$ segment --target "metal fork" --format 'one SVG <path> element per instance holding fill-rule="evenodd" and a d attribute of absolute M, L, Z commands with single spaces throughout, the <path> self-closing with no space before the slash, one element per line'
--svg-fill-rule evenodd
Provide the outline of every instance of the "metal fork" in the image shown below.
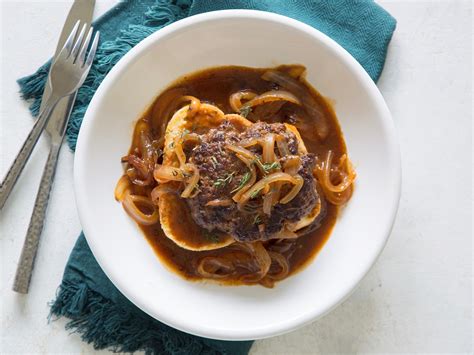
<path fill-rule="evenodd" d="M 13 188 L 41 134 L 44 129 L 53 110 L 60 99 L 73 93 L 82 85 L 87 76 L 94 58 L 98 43 L 99 37 L 99 32 L 95 34 L 89 53 L 86 59 L 86 54 L 91 40 L 93 28 L 91 27 L 82 45 L 87 24 L 84 25 L 79 35 L 75 40 L 79 24 L 79 20 L 75 25 L 58 56 L 51 66 L 49 79 L 47 85 L 50 85 L 51 93 L 43 109 L 40 113 L 37 120 L 19 152 L 16 157 L 0 186 L 0 209 L 2 209 L 10 193 Z"/>
<path fill-rule="evenodd" d="M 41 123 L 43 129 L 46 124 L 47 120 L 54 107 L 61 98 L 75 92 L 83 83 L 91 66 L 98 45 L 99 33 L 97 32 L 92 43 L 89 53 L 86 60 L 86 53 L 92 37 L 93 27 L 90 28 L 84 40 L 84 37 L 88 24 L 84 24 L 80 33 L 74 42 L 79 25 L 79 21 L 74 27 L 62 50 L 59 54 L 51 69 L 50 76 L 51 95 L 48 100 L 43 115 L 37 120 L 44 119 Z M 52 148 L 41 181 L 33 213 L 24 243 L 17 269 L 13 287 L 14 292 L 27 293 L 42 230 L 48 199 L 59 151 L 67 120 L 64 119 L 64 126 L 59 129 L 60 133 L 55 136 L 52 142 Z"/>

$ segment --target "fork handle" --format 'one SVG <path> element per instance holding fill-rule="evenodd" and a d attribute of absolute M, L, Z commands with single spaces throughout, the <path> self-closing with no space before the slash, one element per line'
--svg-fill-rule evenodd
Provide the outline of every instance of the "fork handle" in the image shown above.
<path fill-rule="evenodd" d="M 2 209 L 17 180 L 30 156 L 39 138 L 47 123 L 52 111 L 60 99 L 55 96 L 51 95 L 48 100 L 44 108 L 40 113 L 33 127 L 23 145 L 12 164 L 0 186 L 0 210 Z"/>
<path fill-rule="evenodd" d="M 15 278 L 13 286 L 13 291 L 25 294 L 28 293 L 29 285 L 34 265 L 34 261 L 36 256 L 43 227 L 49 199 L 50 193 L 54 178 L 60 150 L 61 142 L 51 145 L 50 151 L 48 157 L 43 173 L 35 202 L 34 207 L 20 257 L 17 267 Z"/>

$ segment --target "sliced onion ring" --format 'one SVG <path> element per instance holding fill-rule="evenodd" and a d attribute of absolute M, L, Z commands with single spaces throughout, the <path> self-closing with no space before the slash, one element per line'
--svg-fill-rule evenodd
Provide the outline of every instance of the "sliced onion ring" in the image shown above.
<path fill-rule="evenodd" d="M 275 156 L 274 150 L 275 142 L 275 134 L 269 133 L 264 136 L 261 141 L 263 150 L 262 151 L 262 155 L 263 163 L 270 163 L 268 164 L 275 162 L 276 157 Z"/>
<path fill-rule="evenodd" d="M 232 94 L 229 99 L 229 103 L 231 107 L 234 112 L 239 112 L 239 111 L 242 106 L 242 99 L 250 100 L 256 97 L 258 95 L 257 94 L 249 90 L 243 90 Z"/>
<path fill-rule="evenodd" d="M 226 143 L 225 148 L 243 156 L 243 157 L 254 160 L 256 158 L 255 154 L 248 150 L 242 147 L 229 144 L 227 144 Z"/>
<path fill-rule="evenodd" d="M 191 194 L 197 186 L 198 182 L 199 182 L 200 176 L 198 168 L 193 164 L 188 163 L 184 165 L 183 170 L 184 170 L 189 173 L 192 173 L 192 176 L 187 180 L 187 184 L 185 190 L 181 193 L 181 197 L 186 198 L 192 197 L 191 196 Z"/>
<path fill-rule="evenodd" d="M 244 193 L 239 201 L 240 204 L 244 204 L 250 199 L 252 195 L 263 189 L 267 185 L 278 181 L 289 182 L 293 184 L 297 184 L 298 180 L 286 173 L 280 172 L 276 172 L 265 177 L 260 180 Z"/>
<path fill-rule="evenodd" d="M 144 196 L 134 195 L 127 193 L 124 198 L 122 202 L 123 207 L 128 214 L 138 223 L 144 225 L 152 225 L 158 222 L 159 214 L 157 209 L 151 200 L 151 199 Z M 137 207 L 137 203 L 143 204 L 153 210 L 153 214 L 145 214 Z"/>
<path fill-rule="evenodd" d="M 160 183 L 165 183 L 169 181 L 183 181 L 184 179 L 181 169 L 174 167 L 166 165 L 157 165 L 155 169 L 153 174 L 156 181 Z"/>
<path fill-rule="evenodd" d="M 290 92 L 281 90 L 273 90 L 264 93 L 260 95 L 245 103 L 241 108 L 252 107 L 263 104 L 276 101 L 285 101 L 299 105 L 301 104 L 300 100 L 294 95 Z"/>
<path fill-rule="evenodd" d="M 299 175 L 292 176 L 296 181 L 293 187 L 280 201 L 281 204 L 285 204 L 291 201 L 298 194 L 302 187 L 304 183 L 304 179 Z"/>
<path fill-rule="evenodd" d="M 116 200 L 118 201 L 122 201 L 125 196 L 128 192 L 131 186 L 130 187 L 131 184 L 129 179 L 127 175 L 123 175 L 118 181 L 114 191 L 114 195 Z"/>
<path fill-rule="evenodd" d="M 248 166 L 251 175 L 249 180 L 240 190 L 235 193 L 232 199 L 236 202 L 238 202 L 243 194 L 256 182 L 257 176 L 255 167 L 253 163 L 253 160 L 245 157 L 239 154 L 235 155 Z"/>

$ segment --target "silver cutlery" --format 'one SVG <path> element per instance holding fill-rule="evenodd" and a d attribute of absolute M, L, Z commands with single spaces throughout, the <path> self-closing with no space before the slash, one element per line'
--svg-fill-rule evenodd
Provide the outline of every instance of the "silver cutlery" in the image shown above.
<path fill-rule="evenodd" d="M 52 63 L 47 85 L 51 87 L 51 93 L 47 100 L 34 125 L 3 181 L 0 186 L 0 209 L 3 207 L 20 174 L 23 169 L 49 118 L 54 108 L 60 99 L 71 94 L 79 88 L 83 83 L 88 73 L 94 57 L 98 39 L 98 34 L 95 35 L 93 45 L 87 58 L 85 58 L 86 52 L 92 33 L 92 27 L 89 31 L 86 46 L 80 47 L 84 34 L 86 25 L 84 25 L 80 34 L 78 40 L 74 41 L 80 22 L 77 22 L 63 48 L 56 59 Z"/>
<path fill-rule="evenodd" d="M 32 150 L 45 126 L 52 111 L 61 98 L 72 94 L 82 85 L 89 71 L 96 52 L 99 38 L 99 31 L 95 35 L 87 57 L 87 51 L 92 38 L 93 28 L 90 27 L 85 38 L 86 30 L 89 24 L 84 24 L 77 38 L 76 37 L 79 26 L 79 20 L 71 32 L 62 49 L 52 63 L 48 80 L 51 93 L 33 128 L 15 160 L 0 188 L 0 200 L 2 207 L 30 155 Z M 65 119 L 51 135 L 51 150 L 42 177 L 33 212 L 17 268 L 13 290 L 22 293 L 27 293 L 35 258 L 42 229 L 51 186 L 53 179 L 59 151 L 67 124 Z"/>
<path fill-rule="evenodd" d="M 91 23 L 95 5 L 95 0 L 75 0 L 70 9 L 68 15 L 61 31 L 53 59 L 53 60 L 58 56 L 66 41 L 75 23 L 79 20 L 84 23 Z M 73 107 L 75 101 L 76 93 L 74 93 L 60 100 L 52 113 L 45 130 L 51 136 L 62 126 L 64 121 L 68 119 Z M 42 110 L 49 96 L 51 91 L 48 85 L 46 85 L 43 92 L 40 110 Z"/>

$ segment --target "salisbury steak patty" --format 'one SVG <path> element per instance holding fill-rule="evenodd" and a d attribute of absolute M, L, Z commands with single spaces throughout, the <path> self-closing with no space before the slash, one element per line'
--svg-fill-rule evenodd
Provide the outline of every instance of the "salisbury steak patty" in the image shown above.
<path fill-rule="evenodd" d="M 262 197 L 256 197 L 245 204 L 245 208 L 239 209 L 237 205 L 232 199 L 244 175 L 249 171 L 246 165 L 231 151 L 225 148 L 226 144 L 237 145 L 239 141 L 262 137 L 269 133 L 274 133 L 283 136 L 287 142 L 290 153 L 296 155 L 298 148 L 298 141 L 293 133 L 288 131 L 284 125 L 279 123 L 270 124 L 262 122 L 254 124 L 244 132 L 238 132 L 230 122 L 225 122 L 219 127 L 211 130 L 201 137 L 201 143 L 191 151 L 190 162 L 196 165 L 200 173 L 199 192 L 195 197 L 187 199 L 193 218 L 198 225 L 211 232 L 220 232 L 232 235 L 238 241 L 247 242 L 270 239 L 280 232 L 286 222 L 296 222 L 311 212 L 319 201 L 316 183 L 312 173 L 315 161 L 314 155 L 310 154 L 303 155 L 298 173 L 304 180 L 304 184 L 297 196 L 286 204 L 276 204 L 272 209 L 270 217 L 262 213 Z M 248 149 L 260 157 L 261 148 L 256 146 Z M 281 158 L 279 163 L 284 164 L 285 158 Z M 283 193 L 290 190 L 287 188 Z"/>

